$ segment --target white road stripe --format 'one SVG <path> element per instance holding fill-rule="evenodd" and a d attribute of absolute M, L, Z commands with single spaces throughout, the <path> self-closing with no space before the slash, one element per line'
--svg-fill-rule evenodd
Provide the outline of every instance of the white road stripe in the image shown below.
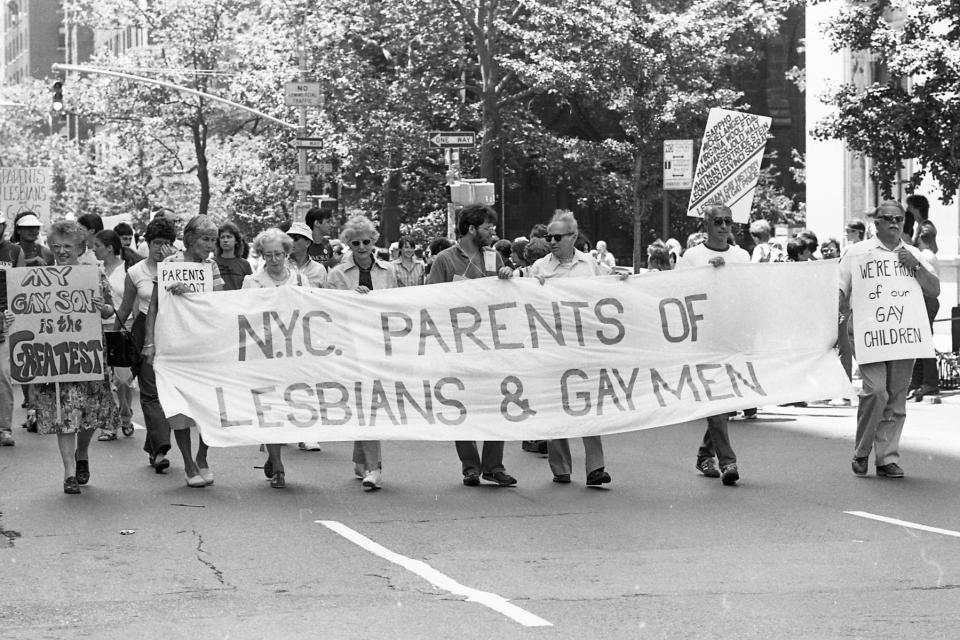
<path fill-rule="evenodd" d="M 412 572 L 425 579 L 438 588 L 466 597 L 467 601 L 479 603 L 500 613 L 525 626 L 553 626 L 551 623 L 511 603 L 506 599 L 496 594 L 467 587 L 431 567 L 424 562 L 393 552 L 340 522 L 318 520 L 314 522 L 320 524 L 337 533 L 364 549 Z"/>
<path fill-rule="evenodd" d="M 960 538 L 960 532 L 946 529 L 939 528 L 883 516 L 860 511 L 845 511 L 844 513 L 855 516 L 865 518 L 896 525 L 908 528 Z"/>

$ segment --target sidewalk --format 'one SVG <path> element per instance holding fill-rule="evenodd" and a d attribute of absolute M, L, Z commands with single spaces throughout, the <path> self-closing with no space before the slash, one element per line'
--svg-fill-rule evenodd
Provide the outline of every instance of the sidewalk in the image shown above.
<path fill-rule="evenodd" d="M 950 456 L 960 458 L 960 389 L 941 392 L 941 404 L 919 403 L 908 400 L 906 421 L 901 440 L 902 450 Z M 759 408 L 758 419 L 766 426 L 830 438 L 840 438 L 847 441 L 852 445 L 856 429 L 857 398 L 853 397 L 851 406 L 838 406 L 811 403 L 807 408 L 770 406 Z"/>

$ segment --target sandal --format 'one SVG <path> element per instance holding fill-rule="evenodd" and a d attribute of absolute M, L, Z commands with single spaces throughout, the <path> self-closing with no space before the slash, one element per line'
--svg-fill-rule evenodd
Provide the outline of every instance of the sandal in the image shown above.
<path fill-rule="evenodd" d="M 285 488 L 285 475 L 284 471 L 277 471 L 273 476 L 270 481 L 270 486 L 273 488 L 279 488 L 277 489 Z"/>
<path fill-rule="evenodd" d="M 75 453 L 76 469 L 76 480 L 79 485 L 86 485 L 89 481 L 90 477 L 89 462 L 88 460 L 81 460 L 77 458 Z"/>
<path fill-rule="evenodd" d="M 63 481 L 63 490 L 65 494 L 80 494 L 81 492 L 78 482 L 76 477 L 70 476 Z"/>
<path fill-rule="evenodd" d="M 98 441 L 103 442 L 117 440 L 117 434 L 114 432 L 101 432 L 97 438 Z"/>

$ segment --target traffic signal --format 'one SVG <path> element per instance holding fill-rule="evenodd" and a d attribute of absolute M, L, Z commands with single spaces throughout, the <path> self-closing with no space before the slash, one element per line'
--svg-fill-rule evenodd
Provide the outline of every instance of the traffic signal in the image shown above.
<path fill-rule="evenodd" d="M 52 109 L 56 112 L 62 112 L 64 108 L 62 88 L 62 83 L 58 81 L 53 84 L 52 90 L 53 94 Z"/>

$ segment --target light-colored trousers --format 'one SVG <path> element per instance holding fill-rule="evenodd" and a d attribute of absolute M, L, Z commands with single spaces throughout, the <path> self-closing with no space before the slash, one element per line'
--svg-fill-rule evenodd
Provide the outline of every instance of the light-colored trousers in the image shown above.
<path fill-rule="evenodd" d="M 874 453 L 876 466 L 881 466 L 899 461 L 899 443 L 906 415 L 906 395 L 912 372 L 914 360 L 895 360 L 859 365 L 863 386 L 859 398 L 857 423 L 855 456 L 859 458 L 868 457 L 872 449 Z"/>
<path fill-rule="evenodd" d="M 14 393 L 10 369 L 9 340 L 4 340 L 0 347 L 0 431 L 11 432 L 14 398 Z M 0 272 L 0 276 L 4 275 Z"/>
<path fill-rule="evenodd" d="M 553 475 L 570 475 L 572 466 L 569 443 L 568 439 L 556 439 L 548 441 L 548 459 Z M 587 474 L 604 466 L 604 458 L 601 436 L 588 436 L 582 438 L 585 452 L 585 468 Z"/>
<path fill-rule="evenodd" d="M 355 441 L 353 451 L 353 462 L 362 466 L 365 471 L 370 471 L 382 468 L 381 445 L 380 441 Z"/>

